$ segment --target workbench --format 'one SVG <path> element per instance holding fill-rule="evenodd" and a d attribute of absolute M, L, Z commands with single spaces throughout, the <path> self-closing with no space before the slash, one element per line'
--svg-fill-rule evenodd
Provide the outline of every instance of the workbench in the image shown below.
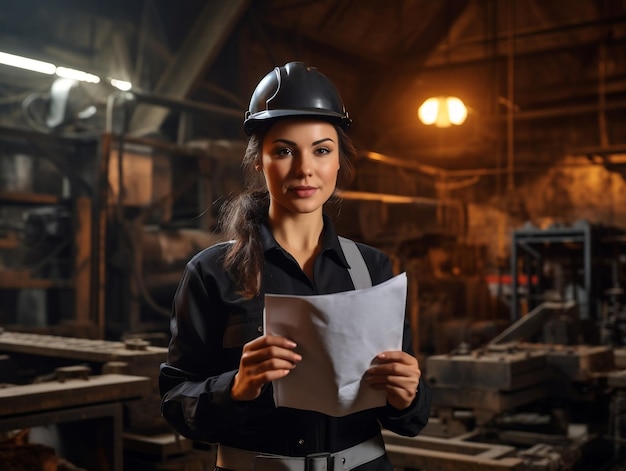
<path fill-rule="evenodd" d="M 93 471 L 123 471 L 123 413 L 122 402 L 140 398 L 150 391 L 149 378 L 145 377 L 113 374 L 105 374 L 82 378 L 23 385 L 9 386 L 0 390 L 0 432 L 42 426 L 56 425 L 63 451 L 57 450 L 61 456 L 77 466 Z"/>

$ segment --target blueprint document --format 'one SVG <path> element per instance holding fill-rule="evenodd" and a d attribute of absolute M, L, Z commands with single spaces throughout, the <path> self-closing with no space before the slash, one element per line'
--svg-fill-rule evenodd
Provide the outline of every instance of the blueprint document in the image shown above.
<path fill-rule="evenodd" d="M 297 344 L 296 351 L 302 355 L 302 360 L 286 377 L 273 382 L 275 406 L 317 411 L 332 416 L 342 416 L 386 404 L 386 392 L 372 389 L 362 379 L 378 353 L 389 350 L 401 350 L 407 290 L 407 275 L 403 273 L 383 283 L 369 288 L 327 295 L 305 296 L 277 295 L 265 294 L 264 333 L 284 336 Z"/>

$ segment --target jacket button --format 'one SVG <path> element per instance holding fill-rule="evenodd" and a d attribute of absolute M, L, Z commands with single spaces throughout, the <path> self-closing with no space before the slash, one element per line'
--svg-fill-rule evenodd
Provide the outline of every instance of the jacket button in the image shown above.
<path fill-rule="evenodd" d="M 301 439 L 298 440 L 298 444 L 300 445 L 304 445 L 305 441 L 305 440 L 301 438 Z"/>

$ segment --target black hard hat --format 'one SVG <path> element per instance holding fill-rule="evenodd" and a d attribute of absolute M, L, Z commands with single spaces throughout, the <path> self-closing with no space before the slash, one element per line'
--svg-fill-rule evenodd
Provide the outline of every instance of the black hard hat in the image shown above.
<path fill-rule="evenodd" d="M 313 67 L 307 67 L 303 62 L 290 62 L 281 67 L 277 67 L 260 81 L 253 93 L 250 101 L 249 110 L 245 113 L 244 130 L 249 137 L 258 125 L 271 120 L 286 117 L 318 117 L 339 125 L 347 131 L 352 121 L 348 116 L 337 88 L 328 78 Z"/>

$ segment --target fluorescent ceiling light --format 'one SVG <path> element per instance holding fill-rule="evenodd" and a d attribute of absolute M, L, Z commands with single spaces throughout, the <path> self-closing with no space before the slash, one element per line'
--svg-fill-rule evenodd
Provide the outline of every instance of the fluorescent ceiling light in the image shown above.
<path fill-rule="evenodd" d="M 66 78 L 87 82 L 99 84 L 100 80 L 98 76 L 91 74 L 78 70 L 62 67 L 56 67 L 56 74 L 61 77 Z"/>
<path fill-rule="evenodd" d="M 2 64 L 51 75 L 55 73 L 57 69 L 54 64 L 5 53 L 0 52 L 0 63 Z"/>
<path fill-rule="evenodd" d="M 131 89 L 132 88 L 132 84 L 130 82 L 116 79 L 110 79 L 110 81 L 111 85 L 118 89 L 122 91 L 127 91 Z"/>
<path fill-rule="evenodd" d="M 63 67 L 58 67 L 53 64 L 7 53 L 0 52 L 0 64 L 2 64 L 51 75 L 56 73 L 59 77 L 91 83 L 100 83 L 101 79 L 96 75 L 74 69 Z M 111 85 L 123 91 L 127 91 L 132 88 L 132 84 L 126 81 L 115 79 L 110 79 Z"/>

